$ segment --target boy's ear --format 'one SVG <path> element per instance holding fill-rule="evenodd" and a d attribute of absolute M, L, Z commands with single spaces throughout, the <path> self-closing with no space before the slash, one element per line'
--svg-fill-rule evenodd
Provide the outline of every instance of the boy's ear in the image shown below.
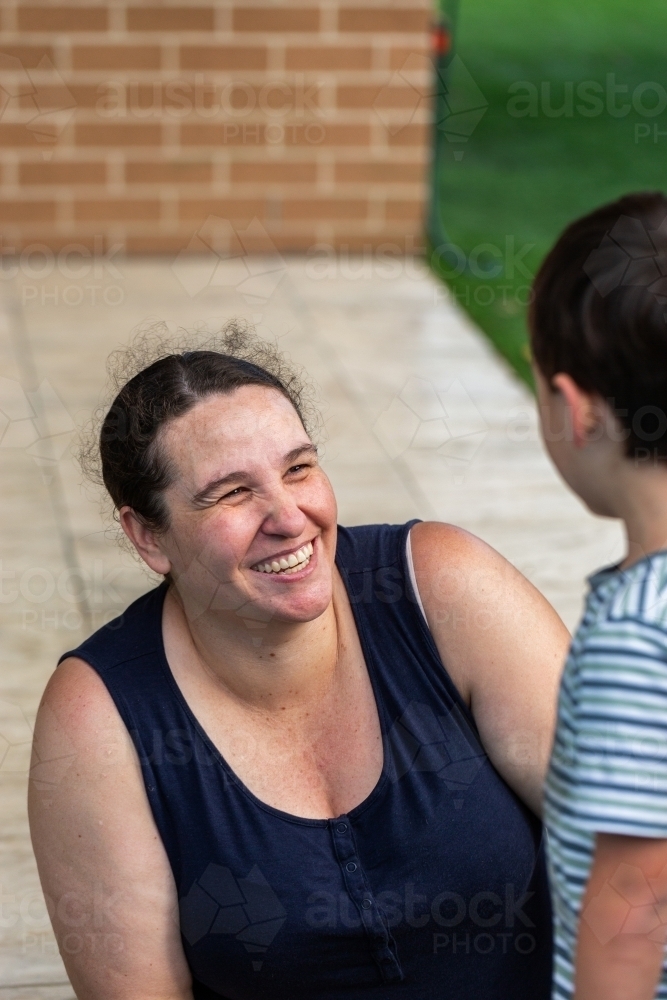
<path fill-rule="evenodd" d="M 567 373 L 557 373 L 551 380 L 552 387 L 563 397 L 570 416 L 573 443 L 576 447 L 581 448 L 595 438 L 600 429 L 601 413 L 599 398 L 582 390 Z"/>
<path fill-rule="evenodd" d="M 119 518 L 122 529 L 146 564 L 156 573 L 166 575 L 171 569 L 170 561 L 160 548 L 156 534 L 144 524 L 131 507 L 125 506 L 119 510 Z"/>

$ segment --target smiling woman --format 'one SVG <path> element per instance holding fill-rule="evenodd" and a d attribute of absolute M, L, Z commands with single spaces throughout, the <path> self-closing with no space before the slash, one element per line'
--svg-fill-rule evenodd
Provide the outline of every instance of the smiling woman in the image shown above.
<path fill-rule="evenodd" d="M 35 784 L 30 793 L 31 829 L 40 872 L 63 957 L 79 997 L 94 1000 L 269 1000 L 360 1000 L 370 994 L 417 1000 L 443 993 L 479 1000 L 540 1000 L 549 994 L 551 930 L 538 809 L 552 733 L 557 678 L 569 637 L 554 611 L 521 575 L 482 542 L 450 525 L 409 524 L 337 528 L 335 498 L 310 436 L 301 382 L 272 350 L 235 326 L 215 349 L 144 352 L 104 417 L 99 438 L 101 471 L 125 536 L 163 583 L 62 659 L 45 692 L 34 735 L 40 756 L 56 757 L 65 733 L 78 761 L 47 800 Z M 114 742 L 127 750 L 100 766 L 100 747 Z"/>

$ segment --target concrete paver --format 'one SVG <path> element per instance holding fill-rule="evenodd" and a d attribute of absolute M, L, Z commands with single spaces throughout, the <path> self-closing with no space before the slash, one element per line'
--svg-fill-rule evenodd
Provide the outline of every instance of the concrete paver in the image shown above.
<path fill-rule="evenodd" d="M 413 517 L 444 519 L 470 529 L 499 549 L 542 590 L 572 628 L 579 614 L 585 575 L 622 553 L 619 525 L 592 517 L 559 481 L 539 444 L 533 400 L 434 279 L 419 265 L 407 261 L 389 278 L 371 262 L 359 260 L 355 279 L 339 264 L 295 257 L 280 263 L 251 260 L 220 265 L 211 282 L 210 261 L 192 259 L 187 292 L 166 260 L 134 259 L 117 263 L 117 273 L 94 282 L 53 274 L 40 283 L 24 274 L 4 285 L 0 311 L 0 402 L 0 432 L 10 426 L 13 437 L 0 440 L 3 493 L 1 601 L 5 620 L 0 688 L 0 1000 L 68 1000 L 72 995 L 50 930 L 29 845 L 25 808 L 26 764 L 31 724 L 41 692 L 59 655 L 153 584 L 150 578 L 127 553 L 119 551 L 89 489 L 83 487 L 72 454 L 73 429 L 83 423 L 101 398 L 107 353 L 128 341 L 132 328 L 147 319 L 166 320 L 171 329 L 205 324 L 213 330 L 232 317 L 245 317 L 305 367 L 320 388 L 324 426 L 323 461 L 338 495 L 341 523 L 398 522 Z"/>

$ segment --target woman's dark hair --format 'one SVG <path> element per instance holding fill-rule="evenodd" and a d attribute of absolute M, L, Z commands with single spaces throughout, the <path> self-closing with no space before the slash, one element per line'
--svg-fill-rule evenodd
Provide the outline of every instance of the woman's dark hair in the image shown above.
<path fill-rule="evenodd" d="M 109 367 L 115 398 L 103 417 L 98 433 L 83 448 L 80 456 L 84 470 L 93 479 L 104 484 L 116 510 L 126 505 L 130 506 L 146 525 L 159 531 L 168 527 L 168 515 L 163 493 L 173 480 L 174 470 L 160 446 L 160 432 L 168 422 L 184 414 L 202 399 L 214 394 L 228 394 L 243 386 L 262 386 L 277 391 L 291 402 L 306 430 L 310 434 L 311 411 L 308 384 L 277 350 L 257 337 L 248 325 L 232 320 L 218 335 L 187 335 L 179 342 L 164 336 L 166 329 L 162 324 L 141 331 L 128 349 L 117 351 L 111 355 Z"/>
<path fill-rule="evenodd" d="M 667 459 L 667 198 L 660 192 L 630 194 L 572 223 L 562 234 L 542 264 L 534 282 L 529 317 L 532 352 L 538 368 L 549 383 L 556 373 L 568 373 L 581 389 L 598 395 L 610 405 L 626 434 L 626 452 L 629 457 Z"/>

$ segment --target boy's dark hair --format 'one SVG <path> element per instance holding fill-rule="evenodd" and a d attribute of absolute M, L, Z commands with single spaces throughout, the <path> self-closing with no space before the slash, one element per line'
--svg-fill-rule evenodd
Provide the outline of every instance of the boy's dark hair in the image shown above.
<path fill-rule="evenodd" d="M 568 373 L 581 389 L 598 395 L 610 405 L 626 433 L 626 452 L 629 457 L 667 459 L 667 270 L 667 199 L 660 191 L 627 195 L 577 220 L 564 231 L 543 262 L 534 281 L 529 317 L 532 352 L 538 368 L 549 384 L 555 373 Z"/>

